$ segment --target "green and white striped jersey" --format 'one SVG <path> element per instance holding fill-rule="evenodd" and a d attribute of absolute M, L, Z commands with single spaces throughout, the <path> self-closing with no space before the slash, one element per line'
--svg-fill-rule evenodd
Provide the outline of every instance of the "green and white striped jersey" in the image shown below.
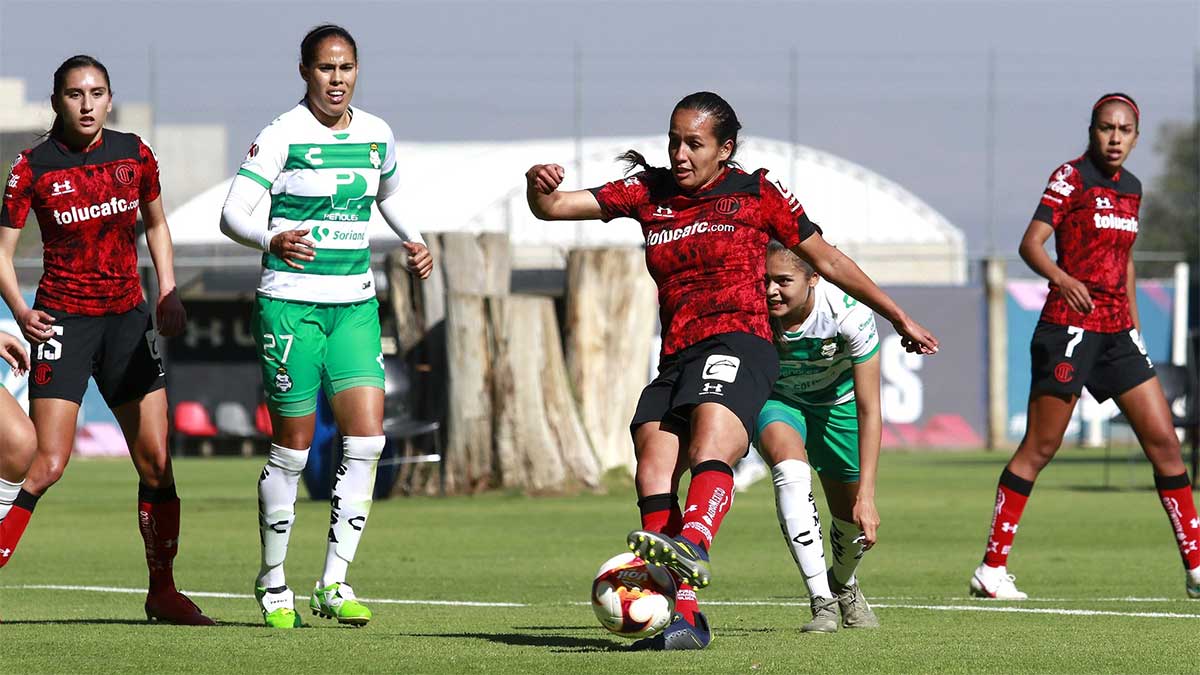
<path fill-rule="evenodd" d="M 395 190 L 396 174 L 395 137 L 385 121 L 360 109 L 353 109 L 350 125 L 342 130 L 327 129 L 302 103 L 274 120 L 260 132 L 238 172 L 269 189 L 271 200 L 268 226 L 271 233 L 297 229 L 310 229 L 308 237 L 315 245 L 315 260 L 304 264 L 304 270 L 293 269 L 271 253 L 263 253 L 263 268 L 258 293 L 266 297 L 323 304 L 343 304 L 363 301 L 375 297 L 368 236 L 371 206 L 378 194 L 388 195 Z"/>
<path fill-rule="evenodd" d="M 879 340 L 873 312 L 822 277 L 814 290 L 816 297 L 812 311 L 796 332 L 784 332 L 775 339 L 780 361 L 780 373 L 772 397 L 794 406 L 831 406 L 854 400 L 852 365 L 869 359 L 879 350 Z"/>

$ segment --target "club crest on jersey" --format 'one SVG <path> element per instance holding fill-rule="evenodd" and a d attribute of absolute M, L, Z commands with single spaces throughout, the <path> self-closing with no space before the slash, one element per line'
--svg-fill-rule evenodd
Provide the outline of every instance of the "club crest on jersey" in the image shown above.
<path fill-rule="evenodd" d="M 719 214 L 725 216 L 730 216 L 736 213 L 740 208 L 740 203 L 736 198 L 726 196 L 717 200 L 714 206 L 715 211 Z"/>
<path fill-rule="evenodd" d="M 127 186 L 132 185 L 135 177 L 134 169 L 129 164 L 121 164 L 114 169 L 113 176 L 117 183 L 123 186 Z"/>
<path fill-rule="evenodd" d="M 275 387 L 279 393 L 286 393 L 293 388 L 293 383 L 292 379 L 284 366 L 279 366 L 274 379 Z"/>
<path fill-rule="evenodd" d="M 379 151 L 378 144 L 372 142 L 369 146 L 369 160 L 372 166 L 377 169 L 381 168 L 382 162 Z"/>
<path fill-rule="evenodd" d="M 75 192 L 70 180 L 65 179 L 61 182 L 53 182 L 51 196 L 59 196 Z"/>
<path fill-rule="evenodd" d="M 823 358 L 832 358 L 837 353 L 838 349 L 836 338 L 825 338 L 822 342 L 820 353 Z"/>

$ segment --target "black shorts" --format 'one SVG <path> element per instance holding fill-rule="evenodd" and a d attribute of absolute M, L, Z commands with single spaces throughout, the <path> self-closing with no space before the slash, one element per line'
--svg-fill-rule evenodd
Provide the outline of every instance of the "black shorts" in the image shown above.
<path fill-rule="evenodd" d="M 107 406 L 115 408 L 165 386 L 164 370 L 156 342 L 157 337 L 145 301 L 124 314 L 96 316 L 81 315 L 42 307 L 37 308 L 55 317 L 54 334 L 48 341 L 33 346 L 29 382 L 29 398 L 55 398 L 81 403 L 90 377 L 94 377 Z"/>
<path fill-rule="evenodd" d="M 658 376 L 643 390 L 630 426 L 632 432 L 643 423 L 657 421 L 684 429 L 689 427 L 691 410 L 698 404 L 710 402 L 722 404 L 737 416 L 747 431 L 747 439 L 752 438 L 758 414 L 769 397 L 779 373 L 779 363 L 776 348 L 768 341 L 748 333 L 735 332 L 712 336 L 669 356 L 660 363 Z"/>
<path fill-rule="evenodd" d="M 1099 402 L 1116 397 L 1154 377 L 1155 371 L 1136 329 L 1114 333 L 1101 333 L 1039 321 L 1031 340 L 1032 392 L 1079 396 L 1085 386 Z"/>

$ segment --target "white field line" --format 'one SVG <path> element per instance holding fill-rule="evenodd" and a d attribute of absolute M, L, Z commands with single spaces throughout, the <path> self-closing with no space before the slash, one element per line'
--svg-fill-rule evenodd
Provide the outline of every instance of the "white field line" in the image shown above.
<path fill-rule="evenodd" d="M 483 607 L 527 607 L 524 603 L 435 600 L 358 598 L 364 602 L 384 604 L 442 606 Z M 0 590 L 42 590 L 75 591 L 128 594 L 145 594 L 147 589 L 141 588 L 37 584 L 0 586 Z M 253 594 L 246 594 L 181 590 L 190 597 L 197 597 L 233 599 L 254 599 Z M 296 595 L 296 599 L 308 599 L 308 596 Z"/>
<path fill-rule="evenodd" d="M 942 605 L 886 602 L 872 604 L 878 608 L 915 609 L 933 611 L 952 611 L 1042 614 L 1076 616 L 1111 616 L 1144 618 L 1200 619 L 1200 614 L 1172 612 L 1126 612 L 1122 611 L 994 605 L 988 600 L 975 600 L 979 604 L 963 605 Z M 361 598 L 365 602 L 384 604 L 473 607 L 530 607 L 526 603 L 370 598 Z M 42 590 L 131 594 L 142 594 L 146 592 L 144 588 L 39 584 L 0 586 L 0 590 Z M 724 606 L 809 607 L 809 602 L 793 601 L 707 601 L 705 605 Z M 222 592 L 185 591 L 189 596 L 198 597 L 232 599 L 253 599 L 254 595 Z M 1128 601 L 1136 602 L 1165 601 L 1170 599 L 1144 598 L 1102 598 L 1089 600 L 1071 599 L 1060 599 L 1066 602 Z M 568 603 L 577 606 L 585 606 L 591 604 L 584 602 Z M 297 595 L 300 600 L 308 597 Z"/>
<path fill-rule="evenodd" d="M 1020 602 L 1025 603 L 1056 603 L 1079 602 L 1115 602 L 1148 603 L 1174 602 L 1183 599 L 1179 597 L 1174 598 L 1160 597 L 1128 597 L 1078 598 L 1054 598 L 1032 597 Z M 945 597 L 917 596 L 873 596 L 868 600 L 873 603 L 877 601 L 938 601 L 957 602 L 968 601 L 973 602 L 988 601 L 984 599 L 967 596 Z"/>

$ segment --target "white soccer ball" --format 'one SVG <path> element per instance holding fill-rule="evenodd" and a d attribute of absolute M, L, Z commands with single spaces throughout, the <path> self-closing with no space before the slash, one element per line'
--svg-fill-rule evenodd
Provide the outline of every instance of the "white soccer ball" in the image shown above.
<path fill-rule="evenodd" d="M 656 635 L 670 623 L 674 609 L 677 584 L 673 577 L 665 568 L 649 565 L 632 553 L 622 553 L 608 560 L 600 568 L 592 585 L 592 607 L 601 624 L 612 633 L 629 638 L 641 638 Z"/>

